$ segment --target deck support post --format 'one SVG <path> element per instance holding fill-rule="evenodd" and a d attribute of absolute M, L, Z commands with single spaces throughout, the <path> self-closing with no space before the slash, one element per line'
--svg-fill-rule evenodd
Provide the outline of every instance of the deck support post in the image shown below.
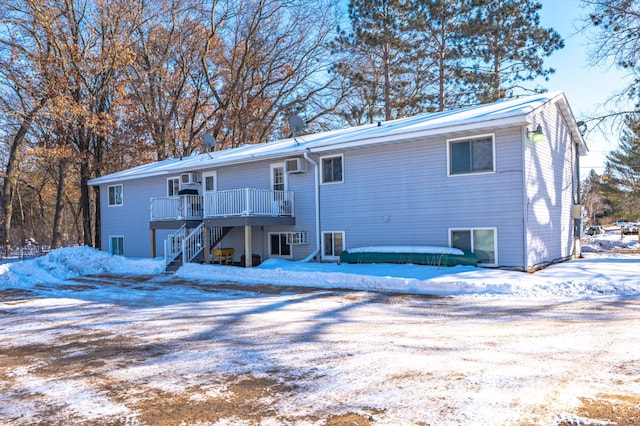
<path fill-rule="evenodd" d="M 210 259 L 211 249 L 210 245 L 211 237 L 211 228 L 207 226 L 204 226 L 204 245 L 203 260 L 205 264 L 206 264 L 210 263 Z"/>
<path fill-rule="evenodd" d="M 251 226 L 247 225 L 243 228 L 245 228 L 245 267 L 252 267 L 252 233 Z"/>
<path fill-rule="evenodd" d="M 151 258 L 155 258 L 156 256 L 156 230 L 154 229 L 150 229 L 150 244 Z"/>

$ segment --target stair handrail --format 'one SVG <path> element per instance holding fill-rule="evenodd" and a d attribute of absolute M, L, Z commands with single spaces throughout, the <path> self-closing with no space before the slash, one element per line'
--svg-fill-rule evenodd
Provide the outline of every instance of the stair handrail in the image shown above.
<path fill-rule="evenodd" d="M 184 231 L 186 227 L 186 224 L 184 224 L 174 232 L 168 235 L 167 239 L 164 241 L 165 265 L 168 265 L 172 262 L 181 254 L 182 250 L 182 244 L 184 237 Z"/>
<path fill-rule="evenodd" d="M 183 264 L 190 262 L 204 249 L 204 224 L 200 223 L 195 229 L 193 229 L 189 235 L 183 238 L 182 243 L 182 248 Z"/>

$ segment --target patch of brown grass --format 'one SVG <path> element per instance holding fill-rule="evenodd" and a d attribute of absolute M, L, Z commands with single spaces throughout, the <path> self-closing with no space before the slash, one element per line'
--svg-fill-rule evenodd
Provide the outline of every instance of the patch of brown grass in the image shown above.
<path fill-rule="evenodd" d="M 577 414 L 582 417 L 594 420 L 605 421 L 613 425 L 624 426 L 636 426 L 640 425 L 640 397 L 628 395 L 616 395 L 600 394 L 597 399 L 587 398 L 580 398 L 582 405 L 577 411 Z M 564 422 L 558 426 L 572 426 L 574 423 Z"/>

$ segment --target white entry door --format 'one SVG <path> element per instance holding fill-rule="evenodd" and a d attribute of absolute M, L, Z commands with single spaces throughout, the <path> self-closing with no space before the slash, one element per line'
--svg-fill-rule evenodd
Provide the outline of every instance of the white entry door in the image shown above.
<path fill-rule="evenodd" d="M 217 173 L 214 171 L 210 172 L 204 172 L 202 180 L 203 190 L 203 195 L 205 207 L 205 214 L 211 215 L 214 214 L 216 207 L 215 193 L 217 190 Z"/>
<path fill-rule="evenodd" d="M 272 215 L 275 216 L 283 215 L 286 211 L 286 193 L 288 185 L 288 181 L 284 163 L 275 163 L 271 165 L 271 189 L 273 190 L 271 202 L 272 204 Z"/>
<path fill-rule="evenodd" d="M 285 171 L 285 167 L 284 163 L 275 163 L 271 165 L 271 189 L 275 191 L 287 191 L 287 177 Z"/>

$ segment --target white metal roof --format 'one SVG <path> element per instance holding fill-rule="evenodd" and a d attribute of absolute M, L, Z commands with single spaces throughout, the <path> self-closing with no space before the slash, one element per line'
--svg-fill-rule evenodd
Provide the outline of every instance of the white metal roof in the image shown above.
<path fill-rule="evenodd" d="M 551 92 L 508 100 L 502 100 L 492 103 L 433 113 L 427 113 L 390 121 L 300 136 L 276 141 L 250 145 L 180 158 L 173 158 L 133 168 L 89 180 L 89 185 L 97 185 L 153 176 L 167 175 L 253 161 L 299 155 L 303 152 L 318 153 L 331 150 L 352 148 L 383 143 L 396 143 L 409 139 L 468 129 L 479 129 L 502 125 L 529 124 L 536 110 L 551 102 L 558 103 L 574 139 L 580 145 L 582 154 L 587 153 L 587 147 L 580 133 L 566 98 L 562 92 Z"/>

